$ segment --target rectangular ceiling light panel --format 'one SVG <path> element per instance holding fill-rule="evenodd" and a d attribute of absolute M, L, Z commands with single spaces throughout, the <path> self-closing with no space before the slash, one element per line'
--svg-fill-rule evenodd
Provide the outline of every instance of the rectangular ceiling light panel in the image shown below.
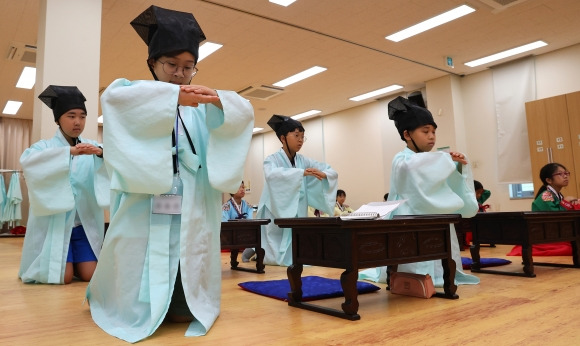
<path fill-rule="evenodd" d="M 446 12 L 424 21 L 398 32 L 393 34 L 386 37 L 386 39 L 396 42 L 398 42 L 438 26 L 459 18 L 475 11 L 476 10 L 466 5 L 463 5 Z"/>
<path fill-rule="evenodd" d="M 374 97 L 380 95 L 388 93 L 403 88 L 403 86 L 397 85 L 396 84 L 390 86 L 373 91 L 357 96 L 351 98 L 348 100 L 355 101 L 359 101 Z"/>
<path fill-rule="evenodd" d="M 22 102 L 18 101 L 7 101 L 6 105 L 3 111 L 3 114 L 13 115 L 17 114 L 18 111 L 22 104 Z"/>
<path fill-rule="evenodd" d="M 485 57 L 478 59 L 466 63 L 464 64 L 470 67 L 475 67 L 512 56 L 535 49 L 546 46 L 548 44 L 543 41 L 536 41 L 531 43 L 501 52 Z"/>
<path fill-rule="evenodd" d="M 310 77 L 327 70 L 326 68 L 318 66 L 313 67 L 299 73 L 282 80 L 273 84 L 273 86 L 280 87 L 282 88 L 295 83 L 302 80 Z"/>

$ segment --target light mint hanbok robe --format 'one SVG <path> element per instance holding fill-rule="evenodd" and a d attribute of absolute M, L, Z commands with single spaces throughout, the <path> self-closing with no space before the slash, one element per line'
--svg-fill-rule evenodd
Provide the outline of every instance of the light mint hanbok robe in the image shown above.
<path fill-rule="evenodd" d="M 0 218 L 1 219 L 9 223 L 10 226 L 19 225 L 19 221 L 22 219 L 21 210 L 22 194 L 20 184 L 20 174 L 17 172 L 13 172 L 9 183 L 9 187 L 6 196 L 6 202 L 2 210 L 2 214 L 3 214 Z"/>
<path fill-rule="evenodd" d="M 223 110 L 211 104 L 196 107 L 179 107 L 181 116 L 194 144 L 197 155 L 193 153 L 184 131 L 179 122 L 178 139 L 179 169 L 183 187 L 182 215 L 175 216 L 150 213 L 152 196 L 168 192 L 173 182 L 172 147 L 172 131 L 175 127 L 179 85 L 155 81 L 130 81 L 119 78 L 107 88 L 101 98 L 104 117 L 104 142 L 107 146 L 105 157 L 111 177 L 112 194 L 110 223 L 97 268 L 86 292 L 93 319 L 106 332 L 129 342 L 135 342 L 150 336 L 164 320 L 171 300 L 179 266 L 187 304 L 194 317 L 185 336 L 205 335 L 219 315 L 221 296 L 221 261 L 220 252 L 221 200 L 222 192 L 235 193 L 242 182 L 244 164 L 250 144 L 253 125 L 253 109 L 249 101 L 230 91 L 218 91 Z"/>
<path fill-rule="evenodd" d="M 233 219 L 237 219 L 241 218 L 246 219 L 253 219 L 253 208 L 245 200 L 241 200 L 240 211 L 242 215 L 241 217 L 236 208 L 237 207 L 232 204 L 236 202 L 231 199 L 223 203 L 222 210 L 222 222 L 226 222 Z"/>
<path fill-rule="evenodd" d="M 23 152 L 20 159 L 28 189 L 30 208 L 23 248 L 19 276 L 24 283 L 40 283 L 63 284 L 68 250 L 72 231 L 77 212 L 91 247 L 98 259 L 104 236 L 104 208 L 108 207 L 110 199 L 109 181 L 103 160 L 95 155 L 85 155 L 71 156 L 69 144 L 58 129 L 53 139 L 39 141 Z M 80 137 L 80 141 L 98 146 L 97 142 Z"/>
<path fill-rule="evenodd" d="M 267 157 L 264 162 L 264 168 L 265 182 L 258 209 L 257 218 L 264 219 L 308 217 L 308 205 L 330 215 L 334 212 L 338 179 L 338 174 L 327 164 L 310 159 L 300 154 L 296 154 L 295 161 L 295 167 L 293 167 L 284 150 L 280 149 L 279 151 Z M 267 225 L 262 226 L 261 234 L 262 246 L 265 251 L 264 264 L 271 265 L 288 266 L 292 264 L 292 245 L 291 228 L 280 228 L 272 222 Z M 304 176 L 305 168 L 315 168 L 325 173 L 328 178 L 320 180 L 312 176 Z"/>
<path fill-rule="evenodd" d="M 7 197 L 4 178 L 2 174 L 0 174 L 0 211 L 3 211 L 5 205 L 7 201 Z M 4 221 L 3 216 L 3 212 L 0 212 L 0 229 L 3 225 Z"/>
<path fill-rule="evenodd" d="M 475 195 L 473 179 L 470 165 L 462 165 L 453 161 L 448 153 L 440 151 L 432 152 L 416 153 L 406 148 L 393 157 L 389 196 L 388 200 L 408 200 L 396 209 L 391 216 L 396 215 L 445 214 L 460 214 L 464 217 L 472 217 L 478 212 L 478 205 Z M 398 271 L 422 274 L 429 274 L 437 287 L 443 287 L 443 270 L 440 260 L 397 265 Z M 453 259 L 456 263 L 455 284 L 479 284 L 479 278 L 463 272 L 459 246 L 454 226 L 451 224 L 451 246 Z M 386 266 L 364 270 L 359 273 L 359 279 L 364 279 L 386 283 Z"/>

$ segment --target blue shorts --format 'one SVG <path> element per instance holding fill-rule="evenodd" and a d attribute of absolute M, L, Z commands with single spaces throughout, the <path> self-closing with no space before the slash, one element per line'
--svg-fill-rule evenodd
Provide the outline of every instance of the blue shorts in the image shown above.
<path fill-rule="evenodd" d="M 97 261 L 97 259 L 93 251 L 87 238 L 83 227 L 81 225 L 73 228 L 69 245 L 68 253 L 67 258 L 67 263 L 71 262 L 74 263 Z"/>

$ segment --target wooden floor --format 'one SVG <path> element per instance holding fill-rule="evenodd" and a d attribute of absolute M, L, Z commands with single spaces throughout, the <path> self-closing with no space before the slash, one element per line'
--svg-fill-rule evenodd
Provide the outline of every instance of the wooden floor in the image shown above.
<path fill-rule="evenodd" d="M 186 324 L 164 324 L 149 338 L 139 343 L 145 345 L 249 345 L 253 344 L 282 345 L 364 345 L 372 344 L 395 345 L 578 345 L 580 341 L 580 269 L 535 266 L 537 278 L 528 278 L 486 274 L 477 274 L 481 279 L 481 284 L 473 286 L 458 286 L 459 300 L 425 299 L 393 295 L 383 289 L 377 292 L 359 296 L 360 321 L 350 321 L 290 307 L 284 302 L 243 291 L 236 284 L 247 281 L 281 279 L 286 278 L 286 268 L 267 266 L 263 275 L 229 270 L 229 255 L 222 252 L 222 307 L 220 316 L 206 337 L 184 338 Z M 0 345 L 120 345 L 128 344 L 105 333 L 92 322 L 88 305 L 83 302 L 86 283 L 76 281 L 69 285 L 24 285 L 17 276 L 23 238 L 0 238 Z M 498 268 L 516 270 L 521 269 L 520 258 L 505 256 L 510 246 L 499 246 L 495 248 L 482 248 L 481 257 L 497 257 L 510 259 L 514 263 Z M 303 274 L 338 278 L 340 270 L 315 267 L 305 267 Z M 340 308 L 342 297 L 316 301 L 329 307 Z M 571 263 L 571 259 L 566 257 L 543 257 L 542 261 Z M 463 251 L 461 255 L 469 257 L 469 251 Z"/>

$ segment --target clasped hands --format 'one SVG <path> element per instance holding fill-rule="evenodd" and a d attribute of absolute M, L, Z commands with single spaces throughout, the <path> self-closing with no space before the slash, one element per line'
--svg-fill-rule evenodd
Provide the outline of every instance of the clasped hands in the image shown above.
<path fill-rule="evenodd" d="M 97 146 L 93 145 L 89 143 L 79 143 L 74 146 L 70 146 L 70 154 L 75 156 L 78 155 L 93 155 L 102 156 L 103 152 L 103 149 Z"/>
<path fill-rule="evenodd" d="M 307 168 L 305 169 L 304 170 L 304 176 L 313 176 L 318 179 L 321 180 L 327 177 L 325 173 L 315 168 Z"/>
<path fill-rule="evenodd" d="M 204 86 L 198 85 L 181 85 L 179 94 L 178 103 L 183 106 L 198 107 L 199 103 L 204 104 L 211 103 L 215 105 L 220 108 L 222 108 L 220 100 L 216 90 Z"/>

